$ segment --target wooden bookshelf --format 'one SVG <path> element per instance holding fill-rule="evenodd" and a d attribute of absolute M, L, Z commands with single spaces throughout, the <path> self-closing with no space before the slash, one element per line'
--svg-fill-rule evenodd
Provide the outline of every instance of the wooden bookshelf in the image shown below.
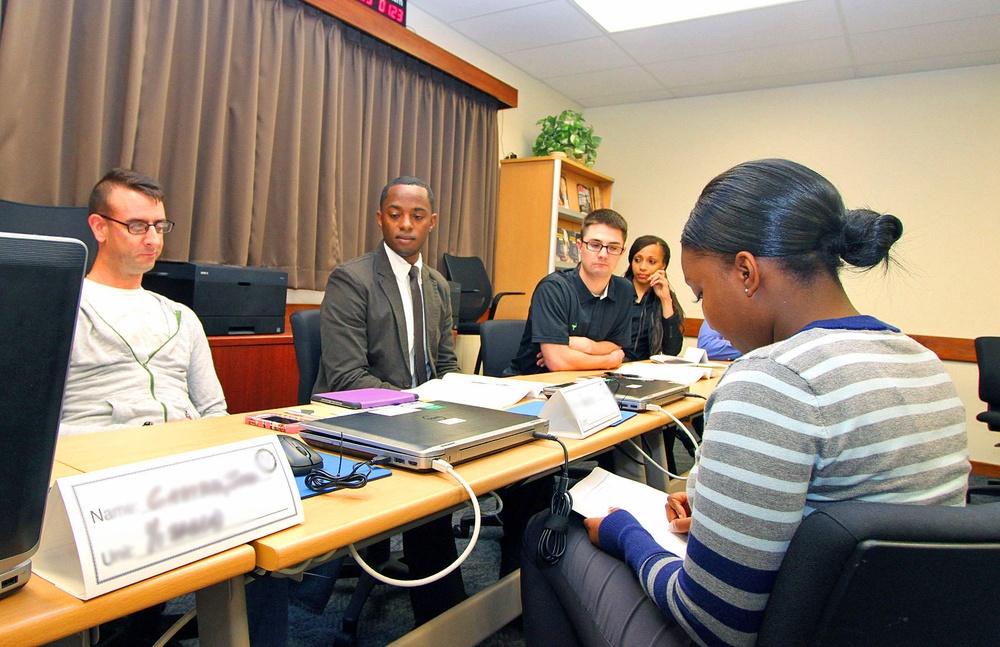
<path fill-rule="evenodd" d="M 499 198 L 495 258 L 495 291 L 520 291 L 530 296 L 541 279 L 556 269 L 574 266 L 576 261 L 559 259 L 558 254 L 557 235 L 560 229 L 579 234 L 586 213 L 581 207 L 579 186 L 583 188 L 591 209 L 602 205 L 594 203 L 597 195 L 604 207 L 611 207 L 613 179 L 571 159 L 555 157 L 536 157 L 501 161 Z M 498 315 L 502 318 L 523 319 L 527 317 L 530 299 L 519 299 L 505 304 Z M 566 184 L 565 205 L 560 205 L 560 184 L 563 177 Z"/>

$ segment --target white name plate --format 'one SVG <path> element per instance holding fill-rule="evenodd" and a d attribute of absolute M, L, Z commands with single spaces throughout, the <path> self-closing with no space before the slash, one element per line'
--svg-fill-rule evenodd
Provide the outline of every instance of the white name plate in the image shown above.
<path fill-rule="evenodd" d="M 48 497 L 39 550 L 32 559 L 34 572 L 83 601 L 303 522 L 302 503 L 289 464 L 276 436 L 269 436 L 58 479 Z"/>
<path fill-rule="evenodd" d="M 540 412 L 540 417 L 549 420 L 549 433 L 556 436 L 579 439 L 584 438 L 620 420 L 621 412 L 615 397 L 602 378 L 582 380 L 571 385 L 555 390 Z"/>

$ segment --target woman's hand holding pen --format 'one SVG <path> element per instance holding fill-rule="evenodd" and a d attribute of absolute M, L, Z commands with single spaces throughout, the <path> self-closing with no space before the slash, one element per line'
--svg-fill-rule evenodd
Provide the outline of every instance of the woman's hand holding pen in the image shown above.
<path fill-rule="evenodd" d="M 686 492 L 680 492 L 668 495 L 668 500 L 665 507 L 670 531 L 677 533 L 685 533 L 689 532 L 691 524 L 691 512 L 688 500 L 688 496 Z"/>

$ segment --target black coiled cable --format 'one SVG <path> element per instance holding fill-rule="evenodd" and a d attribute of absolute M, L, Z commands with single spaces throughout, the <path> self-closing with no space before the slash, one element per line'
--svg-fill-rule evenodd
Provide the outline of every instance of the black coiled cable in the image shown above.
<path fill-rule="evenodd" d="M 546 434 L 536 434 L 536 437 L 548 439 L 559 443 L 564 453 L 564 460 L 561 476 L 556 477 L 556 482 L 550 504 L 550 512 L 546 518 L 536 551 L 537 558 L 541 564 L 556 565 L 565 552 L 567 543 L 566 537 L 569 517 L 572 510 L 572 495 L 568 492 L 569 480 L 568 472 L 569 468 L 568 449 L 562 441 L 554 436 Z"/>

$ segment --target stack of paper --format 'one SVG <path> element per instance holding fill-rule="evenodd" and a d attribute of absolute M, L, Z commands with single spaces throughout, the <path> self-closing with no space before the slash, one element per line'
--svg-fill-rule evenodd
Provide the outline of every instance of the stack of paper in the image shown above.
<path fill-rule="evenodd" d="M 585 517 L 605 517 L 609 512 L 609 508 L 623 509 L 631 513 L 661 547 L 681 557 L 685 557 L 687 535 L 674 533 L 669 530 L 666 512 L 667 493 L 661 491 L 641 483 L 618 476 L 598 467 L 570 490 L 573 501 L 573 510 Z"/>
<path fill-rule="evenodd" d="M 436 400 L 496 409 L 505 409 L 515 404 L 526 397 L 540 397 L 546 384 L 521 380 L 516 380 L 458 373 L 450 373 L 441 378 L 432 380 L 407 391 L 416 394 L 419 399 L 431 401 Z"/>

